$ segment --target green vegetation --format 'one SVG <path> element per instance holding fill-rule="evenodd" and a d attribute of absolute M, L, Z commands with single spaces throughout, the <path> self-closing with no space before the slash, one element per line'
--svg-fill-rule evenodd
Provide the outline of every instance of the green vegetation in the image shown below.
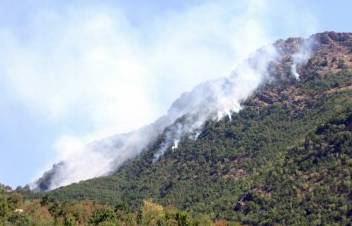
<path fill-rule="evenodd" d="M 125 206 L 117 205 L 114 208 L 110 206 L 87 201 L 77 202 L 60 202 L 47 196 L 40 199 L 25 200 L 22 195 L 14 192 L 5 192 L 1 189 L 0 198 L 0 226 L 78 226 L 82 225 L 95 226 L 177 226 L 222 226 L 239 225 L 223 220 L 213 222 L 209 216 L 203 215 L 192 216 L 191 214 L 172 207 L 164 207 L 149 200 L 145 200 L 140 210 L 131 213 Z"/>
<path fill-rule="evenodd" d="M 235 207 L 235 211 L 240 212 L 242 216 L 241 222 L 248 224 L 257 224 L 274 223 L 286 225 L 348 225 L 352 220 L 352 108 L 348 111 L 340 114 L 333 120 L 318 127 L 314 133 L 309 133 L 306 137 L 304 143 L 289 150 L 282 163 L 270 168 L 256 180 L 256 186 L 252 189 L 243 195 Z"/>
<path fill-rule="evenodd" d="M 245 107 L 240 113 L 232 115 L 232 120 L 224 119 L 218 122 L 209 121 L 196 141 L 186 138 L 181 141 L 177 150 L 170 150 L 158 161 L 153 164 L 153 155 L 159 148 L 162 138 L 135 159 L 127 163 L 113 175 L 94 179 L 58 189 L 46 194 L 60 201 L 89 200 L 114 206 L 123 206 L 135 213 L 146 207 L 145 200 L 152 199 L 164 206 L 174 206 L 192 216 L 203 214 L 213 220 L 222 219 L 252 225 L 314 225 L 331 224 L 342 225 L 352 221 L 351 164 L 352 160 L 351 133 L 352 92 L 351 85 L 352 75 L 351 71 L 345 70 L 336 74 L 308 76 L 299 81 L 283 81 L 265 86 L 256 94 L 244 103 Z M 143 214 L 136 217 L 126 215 L 128 219 L 139 224 L 157 221 L 153 218 Z M 106 219 L 113 221 L 118 218 L 111 209 L 102 213 L 95 213 L 95 220 Z M 168 220 L 169 212 L 159 215 Z M 179 220 L 184 218 L 182 214 L 177 215 Z"/>

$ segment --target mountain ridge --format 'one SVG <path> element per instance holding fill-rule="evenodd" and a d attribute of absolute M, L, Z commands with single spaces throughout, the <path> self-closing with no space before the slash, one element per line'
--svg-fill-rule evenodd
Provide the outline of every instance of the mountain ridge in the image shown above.
<path fill-rule="evenodd" d="M 283 55 L 284 51 L 278 51 L 280 56 L 277 56 L 276 49 L 284 49 L 280 46 L 279 41 L 274 44 L 275 50 L 269 46 L 264 47 L 257 51 L 249 60 L 245 62 L 235 71 L 230 76 L 210 81 L 204 82 L 195 87 L 192 91 L 184 93 L 177 99 L 173 102 L 166 115 L 151 124 L 126 134 L 112 136 L 89 144 L 85 147 L 86 151 L 80 152 L 84 156 L 74 155 L 69 159 L 60 162 L 56 164 L 40 178 L 34 184 L 34 190 L 49 190 L 72 183 L 77 181 L 110 174 L 117 169 L 125 161 L 136 156 L 145 149 L 166 129 L 169 133 L 166 138 L 164 143 L 155 157 L 156 160 L 168 148 L 177 144 L 182 136 L 193 133 L 195 139 L 205 121 L 226 116 L 231 116 L 232 111 L 238 112 L 241 108 L 240 103 L 264 81 L 267 73 L 266 65 L 271 61 L 275 61 Z M 101 159 L 105 162 L 98 162 L 94 164 L 106 166 L 89 174 L 90 164 L 94 163 L 94 159 Z M 84 155 L 91 155 L 87 162 L 77 164 L 78 159 L 85 161 Z M 179 124 L 175 123 L 180 118 L 189 118 L 184 122 Z M 247 84 L 243 82 L 248 78 L 243 78 L 243 73 L 248 77 L 252 77 Z M 173 124 L 179 126 L 172 131 L 167 127 L 172 127 Z M 298 52 L 300 47 L 296 44 L 294 52 Z M 305 40 L 301 39 L 299 44 L 303 46 Z M 287 48 L 287 44 L 285 51 L 294 49 L 292 47 Z M 244 88 L 238 86 L 242 81 Z"/>
<path fill-rule="evenodd" d="M 47 195 L 64 200 L 83 200 L 87 199 L 111 204 L 124 203 L 136 210 L 145 199 L 151 198 L 165 205 L 173 205 L 179 208 L 200 213 L 211 213 L 212 218 L 224 218 L 252 225 L 265 224 L 265 221 L 280 224 L 299 224 L 304 225 L 310 222 L 325 223 L 348 222 L 351 218 L 352 202 L 349 196 L 351 189 L 345 186 L 343 194 L 331 189 L 331 196 L 339 200 L 345 197 L 344 209 L 321 205 L 327 197 L 322 196 L 318 192 L 312 202 L 308 200 L 311 187 L 316 186 L 305 181 L 286 179 L 294 176 L 294 170 L 301 158 L 307 158 L 305 151 L 297 153 L 293 150 L 309 150 L 319 156 L 321 151 L 319 144 L 323 147 L 327 141 L 321 134 L 325 127 L 334 127 L 340 117 L 344 123 L 345 130 L 329 130 L 331 136 L 337 131 L 345 140 L 343 144 L 347 147 L 342 152 L 346 162 L 351 162 L 350 129 L 350 115 L 352 107 L 352 33 L 324 32 L 311 36 L 309 43 L 309 58 L 297 62 L 295 66 L 295 55 L 305 40 L 300 38 L 292 38 L 274 43 L 283 53 L 278 61 L 271 61 L 268 65 L 271 82 L 263 83 L 250 96 L 241 102 L 242 109 L 218 120 L 206 120 L 198 132 L 197 139 L 187 136 L 181 136 L 177 148 L 173 149 L 170 145 L 156 161 L 155 157 L 167 136 L 166 132 L 156 136 L 155 141 L 134 158 L 125 162 L 111 175 L 82 182 L 50 191 Z M 352 168 L 347 164 L 347 171 L 343 173 L 343 168 L 330 166 L 328 162 L 321 166 L 313 160 L 306 162 L 306 170 L 318 169 L 316 173 L 330 177 L 323 167 L 330 167 L 342 181 L 348 180 Z M 328 189 L 334 187 L 337 182 L 322 182 L 322 187 Z M 332 156 L 331 164 L 341 162 L 341 156 Z M 174 126 L 191 118 L 181 117 L 176 120 Z M 324 212 L 324 217 L 318 216 L 325 208 L 330 209 L 331 213 Z M 314 138 L 317 145 L 312 147 L 309 141 Z M 301 205 L 305 205 L 305 212 L 300 210 Z M 294 187 L 302 187 L 299 193 Z M 288 210 L 290 202 L 294 209 Z M 338 215 L 338 219 L 333 217 L 334 212 Z M 338 147 L 331 144 L 333 150 Z M 281 180 L 273 181 L 273 177 Z M 285 199 L 287 203 L 279 203 Z M 299 75 L 298 80 L 294 72 Z M 302 175 L 306 173 L 300 169 Z"/>

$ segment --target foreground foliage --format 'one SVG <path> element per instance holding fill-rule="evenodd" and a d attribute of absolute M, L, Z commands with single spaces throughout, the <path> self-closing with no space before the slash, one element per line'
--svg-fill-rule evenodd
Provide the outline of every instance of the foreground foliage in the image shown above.
<path fill-rule="evenodd" d="M 173 207 L 164 207 L 149 200 L 145 200 L 140 210 L 132 213 L 125 205 L 117 205 L 114 207 L 107 205 L 103 205 L 88 201 L 76 202 L 60 202 L 45 195 L 41 200 L 25 200 L 22 195 L 14 192 L 5 192 L 0 189 L 0 226 L 77 226 L 81 225 L 98 226 L 182 226 L 221 226 L 240 225 L 223 220 L 213 222 L 208 215 L 193 215 L 187 212 L 181 211 Z"/>

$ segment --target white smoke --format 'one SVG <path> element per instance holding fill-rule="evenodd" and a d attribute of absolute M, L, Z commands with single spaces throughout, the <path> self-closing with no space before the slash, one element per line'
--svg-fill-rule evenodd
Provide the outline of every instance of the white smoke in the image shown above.
<path fill-rule="evenodd" d="M 76 146 L 66 158 L 62 158 L 61 164 L 56 167 L 55 172 L 50 179 L 50 184 L 49 189 L 52 189 L 79 181 L 96 177 L 98 175 L 100 176 L 105 175 L 113 171 L 117 166 L 121 165 L 124 161 L 133 157 L 138 153 L 150 142 L 155 138 L 154 136 L 160 132 L 154 131 L 158 129 L 154 125 L 153 128 L 149 127 L 127 134 L 122 135 L 118 135 L 114 137 L 109 137 L 90 144 L 80 143 L 77 145 L 69 145 L 69 147 L 57 147 L 61 150 L 67 150 L 72 147 Z M 64 141 L 62 145 L 67 145 L 68 141 Z M 37 185 L 33 183 L 33 188 L 35 189 Z"/>
<path fill-rule="evenodd" d="M 298 52 L 294 54 L 293 53 L 292 60 L 293 62 L 291 66 L 291 72 L 294 77 L 298 80 L 300 79 L 300 75 L 297 71 L 297 66 L 303 65 L 307 63 L 311 56 L 312 52 L 313 45 L 315 44 L 315 40 L 313 38 L 309 38 L 311 39 L 304 40 L 303 44 L 300 47 Z"/>
<path fill-rule="evenodd" d="M 158 160 L 168 149 L 175 150 L 178 146 L 178 142 L 185 136 L 197 138 L 202 127 L 207 120 L 219 120 L 226 116 L 231 119 L 231 114 L 241 110 L 241 102 L 251 95 L 258 86 L 264 82 L 270 81 L 267 69 L 269 62 L 276 61 L 279 56 L 276 49 L 270 45 L 258 51 L 251 59 L 245 61 L 239 66 L 235 70 L 230 76 L 220 79 L 206 82 L 196 87 L 192 92 L 185 94 L 174 103 L 169 112 L 181 112 L 182 120 L 166 130 L 166 135 L 164 141 L 161 145 L 159 151 L 154 154 L 154 161 Z"/>
<path fill-rule="evenodd" d="M 174 139 L 174 143 L 172 147 L 172 150 L 174 150 L 178 148 L 178 143 L 179 145 L 180 140 L 176 139 L 175 141 Z"/>
<path fill-rule="evenodd" d="M 277 51 L 270 45 L 253 55 L 251 60 L 244 61 L 229 77 L 208 81 L 197 86 L 190 92 L 184 94 L 174 102 L 166 115 L 154 123 L 136 131 L 123 135 L 107 138 L 88 145 L 82 145 L 77 142 L 72 142 L 71 146 L 75 148 L 73 154 L 69 154 L 67 159 L 63 158 L 63 162 L 57 169 L 51 181 L 49 189 L 53 189 L 62 186 L 70 184 L 77 181 L 108 174 L 113 171 L 125 161 L 132 158 L 143 150 L 146 146 L 154 141 L 164 131 L 165 138 L 161 145 L 159 150 L 154 154 L 154 162 L 158 160 L 169 148 L 176 150 L 182 138 L 186 136 L 192 139 L 197 139 L 202 127 L 207 120 L 219 120 L 226 115 L 230 117 L 233 112 L 238 112 L 241 108 L 241 102 L 247 98 L 259 85 L 268 80 L 268 74 L 267 69 L 268 63 L 277 59 Z M 63 146 L 58 149 L 69 149 Z M 64 141 L 64 145 L 71 142 Z"/>
<path fill-rule="evenodd" d="M 248 98 L 261 84 L 270 82 L 276 78 L 271 78 L 269 72 L 267 71 L 269 63 L 281 60 L 281 56 L 277 51 L 275 47 L 270 44 L 256 52 L 241 64 L 232 72 L 230 76 L 214 80 L 210 80 L 199 85 L 190 92 L 182 94 L 173 104 L 168 111 L 168 113 L 152 124 L 130 133 L 113 137 L 109 137 L 87 145 L 83 145 L 78 142 L 73 142 L 69 147 L 74 146 L 74 150 L 73 154 L 68 154 L 68 159 L 62 158 L 64 162 L 56 171 L 53 178 L 51 180 L 50 189 L 70 184 L 78 181 L 109 174 L 118 168 L 121 164 L 137 155 L 145 148 L 156 140 L 158 136 L 164 133 L 164 139 L 159 148 L 154 155 L 154 162 L 158 161 L 161 156 L 168 150 L 173 151 L 177 149 L 182 139 L 186 137 L 195 140 L 198 138 L 204 124 L 208 120 L 220 120 L 227 115 L 231 121 L 231 114 L 239 112 L 242 108 L 241 103 Z M 302 64 L 307 61 L 311 53 L 311 43 L 309 40 L 309 46 L 303 43 L 295 54 L 291 55 L 295 60 L 292 65 L 296 62 Z M 58 148 L 65 150 L 69 149 L 63 146 Z M 65 141 L 63 145 L 71 142 Z M 91 168 L 92 165 L 97 167 Z"/>
<path fill-rule="evenodd" d="M 196 140 L 205 121 L 209 119 L 219 120 L 225 116 L 231 117 L 231 112 L 238 112 L 241 108 L 241 101 L 251 94 L 265 78 L 265 65 L 275 55 L 272 50 L 264 51 L 266 57 L 255 63 L 255 67 L 248 62 L 242 62 L 257 49 L 276 39 L 270 32 L 273 21 L 271 17 L 273 8 L 283 21 L 291 21 L 290 26 L 300 28 L 301 20 L 293 20 L 287 17 L 288 13 L 298 9 L 293 5 L 281 4 L 280 1 L 206 1 L 176 13 L 165 13 L 156 20 L 148 21 L 146 28 L 133 25 L 125 14 L 113 7 L 109 7 L 79 4 L 59 10 L 48 8 L 37 10 L 28 19 L 27 29 L 29 33 L 20 36 L 14 29 L 0 28 L 0 66 L 1 82 L 7 86 L 19 103 L 27 107 L 29 111 L 56 125 L 61 124 L 70 129 L 61 131 L 54 146 L 57 153 L 56 162 L 63 161 L 51 179 L 50 189 L 87 179 L 111 173 L 125 161 L 137 155 L 164 130 L 185 114 L 184 123 L 174 124 L 166 133 L 166 138 L 155 158 L 156 160 L 170 147 L 177 148 L 182 137 L 187 134 Z M 183 92 L 191 89 L 196 85 L 207 80 L 211 80 L 200 85 L 177 100 L 165 115 L 154 123 L 139 130 L 134 130 L 153 121 L 163 115 L 170 103 Z M 69 127 L 76 124 L 90 125 L 85 130 Z M 231 76 L 221 79 L 216 79 L 227 74 L 237 68 Z M 276 25 L 287 29 L 286 23 Z M 122 135 L 107 137 L 117 133 L 126 133 Z"/>

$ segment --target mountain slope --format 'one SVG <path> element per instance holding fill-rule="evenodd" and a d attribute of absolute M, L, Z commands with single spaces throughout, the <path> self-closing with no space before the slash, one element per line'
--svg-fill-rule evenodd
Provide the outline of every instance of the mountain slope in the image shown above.
<path fill-rule="evenodd" d="M 348 108 L 346 112 L 342 112 L 335 116 L 334 119 L 320 126 L 313 132 L 309 133 L 301 144 L 289 149 L 282 162 L 276 165 L 269 167 L 264 174 L 264 178 L 259 177 L 255 182 L 255 186 L 241 196 L 234 207 L 234 211 L 242 216 L 241 221 L 247 224 L 271 224 L 276 223 L 286 225 L 329 225 L 333 224 L 344 225 L 349 225 L 352 219 L 352 108 Z"/>
<path fill-rule="evenodd" d="M 297 51 L 297 47 L 303 43 L 303 39 L 291 39 L 278 41 L 275 45 L 282 52 L 280 60 L 269 64 L 269 70 L 274 79 L 269 83 L 263 84 L 253 95 L 242 102 L 242 110 L 218 121 L 209 120 L 200 128 L 197 139 L 187 136 L 182 136 L 176 149 L 168 147 L 158 160 L 154 158 L 168 133 L 168 127 L 137 157 L 126 162 L 116 172 L 109 176 L 93 179 L 57 189 L 47 194 L 63 200 L 80 199 L 89 199 L 112 204 L 125 203 L 134 208 L 138 208 L 144 199 L 152 198 L 164 205 L 172 204 L 179 208 L 193 211 L 210 213 L 214 218 L 226 218 L 250 224 L 268 223 L 295 224 L 299 222 L 307 225 L 306 219 L 323 222 L 348 222 L 351 208 L 351 186 L 347 183 L 339 190 L 341 181 L 350 181 L 351 157 L 350 114 L 352 107 L 352 74 L 351 70 L 352 48 L 352 33 L 330 33 L 313 35 L 314 43 L 310 59 L 296 66 L 294 62 L 294 55 Z M 319 174 L 323 179 L 321 183 L 325 190 L 319 198 L 314 195 L 319 189 L 310 193 L 305 190 L 314 187 Z M 337 206 L 342 202 L 344 206 L 341 212 L 332 207 L 330 212 L 325 211 L 325 203 Z M 183 123 L 189 119 L 181 116 L 175 123 Z M 330 180 L 331 176 L 339 177 L 340 181 Z M 344 160 L 346 167 L 337 166 Z M 300 75 L 299 80 L 295 79 L 294 72 Z M 330 143 L 340 139 L 342 144 Z M 325 129 L 336 126 L 338 130 Z M 306 206 L 305 211 L 301 210 L 302 206 Z M 337 156 L 333 153 L 344 153 Z M 336 137 L 331 141 L 329 137 Z"/>
<path fill-rule="evenodd" d="M 196 140 L 206 120 L 217 120 L 227 116 L 231 117 L 231 112 L 238 112 L 241 108 L 240 104 L 244 100 L 261 84 L 269 81 L 270 75 L 267 70 L 267 65 L 281 57 L 279 53 L 270 45 L 261 49 L 248 60 L 239 65 L 236 69 L 230 76 L 202 83 L 189 92 L 182 94 L 171 106 L 166 114 L 151 124 L 126 134 L 120 134 L 103 139 L 90 143 L 75 151 L 65 159 L 56 164 L 34 183 L 34 190 L 47 191 L 76 182 L 100 176 L 109 175 L 120 167 L 125 162 L 133 158 L 142 152 L 148 149 L 156 143 L 159 143 L 158 151 L 154 152 L 154 161 L 157 161 L 169 148 L 176 147 L 181 138 L 185 136 L 189 136 Z M 163 137 L 163 141 L 158 140 L 159 135 Z"/>

